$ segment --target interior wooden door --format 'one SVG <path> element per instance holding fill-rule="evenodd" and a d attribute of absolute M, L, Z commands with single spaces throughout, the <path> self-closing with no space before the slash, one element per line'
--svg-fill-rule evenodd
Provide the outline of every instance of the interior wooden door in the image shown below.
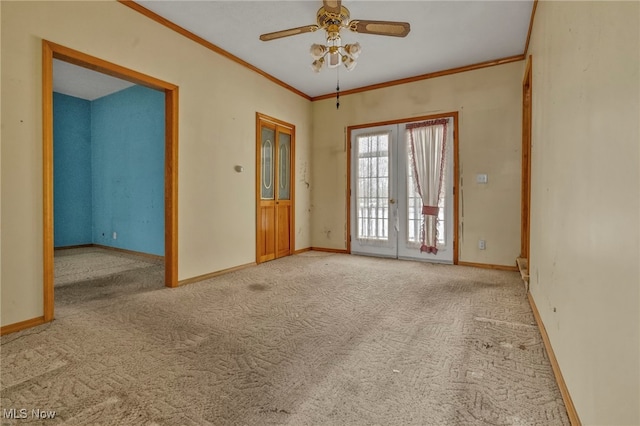
<path fill-rule="evenodd" d="M 256 261 L 259 263 L 290 255 L 294 249 L 294 179 L 294 126 L 262 115 L 258 114 L 257 125 L 256 179 L 257 197 L 257 216 Z"/>
<path fill-rule="evenodd" d="M 291 169 L 292 159 L 291 155 L 292 139 L 291 129 L 276 126 L 276 154 L 277 152 L 276 170 L 277 176 L 275 180 L 277 184 L 276 193 L 276 203 L 275 207 L 276 215 L 276 225 L 275 229 L 276 241 L 276 258 L 282 257 L 291 254 L 292 249 L 291 238 L 292 234 L 291 229 L 292 214 L 291 189 Z"/>
<path fill-rule="evenodd" d="M 258 190 L 257 235 L 257 263 L 274 259 L 276 252 L 276 242 L 275 238 L 276 220 L 276 212 L 275 187 L 274 183 L 275 177 L 275 136 L 276 132 L 275 125 L 268 123 L 260 123 L 258 135 L 259 135 L 257 155 L 258 160 L 257 169 Z"/>

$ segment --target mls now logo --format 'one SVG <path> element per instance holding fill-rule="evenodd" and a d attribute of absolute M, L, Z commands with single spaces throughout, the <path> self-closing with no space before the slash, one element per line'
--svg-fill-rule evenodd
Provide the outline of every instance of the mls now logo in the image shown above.
<path fill-rule="evenodd" d="M 55 411 L 36 409 L 32 409 L 30 413 L 28 409 L 22 408 L 20 409 L 13 408 L 9 409 L 2 409 L 3 418 L 8 419 L 25 419 L 29 418 L 46 419 L 52 419 L 56 417 L 56 413 Z"/>

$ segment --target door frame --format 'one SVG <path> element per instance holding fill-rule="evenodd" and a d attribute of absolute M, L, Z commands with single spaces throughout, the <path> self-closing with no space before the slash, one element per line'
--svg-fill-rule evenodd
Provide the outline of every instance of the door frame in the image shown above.
<path fill-rule="evenodd" d="M 261 192 L 261 178 L 260 174 L 261 162 L 261 129 L 263 121 L 274 125 L 291 130 L 290 173 L 290 204 L 289 239 L 289 255 L 295 252 L 295 153 L 295 127 L 294 125 L 259 112 L 256 112 L 256 140 L 255 173 L 255 200 L 256 222 L 256 264 L 263 263 L 260 259 L 261 233 L 260 234 L 261 224 L 261 214 L 260 210 Z"/>
<path fill-rule="evenodd" d="M 358 129 L 408 123 L 431 120 L 441 118 L 453 118 L 453 192 L 453 221 L 453 265 L 458 264 L 458 259 L 459 211 L 459 197 L 458 193 L 459 169 L 459 160 L 458 162 L 459 150 L 458 111 L 414 117 L 348 126 L 346 134 L 347 158 L 346 215 L 346 221 L 347 253 L 351 254 L 351 196 L 352 192 L 351 183 L 352 178 L 351 163 L 351 148 L 352 131 Z"/>
<path fill-rule="evenodd" d="M 528 264 L 530 245 L 530 214 L 531 192 L 531 139 L 532 117 L 532 56 L 529 55 L 527 62 L 522 85 L 522 176 L 521 199 L 521 247 L 520 258 L 526 259 Z"/>
<path fill-rule="evenodd" d="M 42 100 L 43 122 L 43 269 L 44 321 L 48 322 L 54 320 L 54 255 L 53 154 L 53 59 L 57 59 L 160 91 L 165 92 L 165 163 L 164 172 L 165 228 L 164 232 L 165 254 L 164 258 L 165 274 L 165 287 L 178 287 L 178 224 L 177 220 L 178 208 L 178 138 L 179 90 L 178 86 L 61 45 L 42 39 Z"/>

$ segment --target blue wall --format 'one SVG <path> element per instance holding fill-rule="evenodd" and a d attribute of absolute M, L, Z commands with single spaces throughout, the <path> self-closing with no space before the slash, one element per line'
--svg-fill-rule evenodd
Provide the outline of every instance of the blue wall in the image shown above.
<path fill-rule="evenodd" d="M 54 243 L 55 247 L 88 244 L 92 242 L 92 186 L 91 163 L 91 102 L 86 100 L 57 93 L 53 93 L 54 132 Z"/>
<path fill-rule="evenodd" d="M 93 239 L 94 243 L 164 256 L 164 93 L 140 86 L 135 86 L 92 101 L 92 118 L 91 123 L 92 145 L 93 204 Z M 113 232 L 117 232 L 117 239 L 113 239 Z"/>
<path fill-rule="evenodd" d="M 53 99 L 69 99 L 83 102 L 89 105 L 88 112 L 82 116 L 73 109 L 54 104 L 54 144 L 56 202 L 55 219 L 55 247 L 92 243 L 159 255 L 164 255 L 164 93 L 140 86 L 135 86 L 90 102 L 55 93 Z M 83 228 L 84 241 L 70 242 L 74 224 L 58 229 L 70 221 L 58 211 L 74 210 L 77 205 L 85 206 L 82 210 L 89 219 L 89 225 Z M 60 129 L 61 134 L 75 133 L 77 127 L 85 128 L 90 147 L 80 155 L 76 147 L 67 142 L 69 138 L 57 135 L 55 130 Z M 89 189 L 82 192 L 65 189 L 67 176 L 82 176 L 82 180 Z M 58 187 L 66 197 L 57 197 Z M 117 238 L 112 238 L 115 231 Z"/>

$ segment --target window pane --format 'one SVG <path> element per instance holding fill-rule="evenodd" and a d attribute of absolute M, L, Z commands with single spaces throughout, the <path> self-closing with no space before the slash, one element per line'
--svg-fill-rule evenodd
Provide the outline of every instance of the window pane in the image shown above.
<path fill-rule="evenodd" d="M 361 136 L 356 139 L 358 158 L 356 205 L 357 211 L 357 234 L 359 239 L 381 240 L 387 240 L 389 235 L 389 179 L 390 175 L 389 142 L 389 134 L 384 134 Z"/>

